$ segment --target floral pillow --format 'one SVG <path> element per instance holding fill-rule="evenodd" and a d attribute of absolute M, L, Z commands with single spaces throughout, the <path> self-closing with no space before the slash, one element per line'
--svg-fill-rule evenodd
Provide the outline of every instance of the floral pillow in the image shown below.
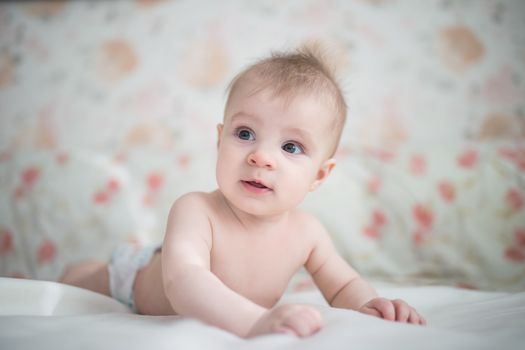
<path fill-rule="evenodd" d="M 142 204 L 144 195 L 142 187 L 134 182 L 127 170 L 111 159 L 88 152 L 58 152 L 42 151 L 22 152 L 0 158 L 0 184 L 3 194 L 0 198 L 0 276 L 7 276 L 54 280 L 58 279 L 67 263 L 87 258 L 107 259 L 114 246 L 119 242 L 125 240 L 140 242 L 149 239 L 147 235 L 153 222 L 152 213 Z"/>
<path fill-rule="evenodd" d="M 402 149 L 396 152 L 363 149 L 340 153 L 338 166 L 323 187 L 309 198 L 305 206 L 319 214 L 330 230 L 341 253 L 363 274 L 377 277 L 398 279 L 425 278 L 472 288 L 518 290 L 525 289 L 525 147 L 510 145 L 477 144 L 468 146 L 450 146 Z"/>

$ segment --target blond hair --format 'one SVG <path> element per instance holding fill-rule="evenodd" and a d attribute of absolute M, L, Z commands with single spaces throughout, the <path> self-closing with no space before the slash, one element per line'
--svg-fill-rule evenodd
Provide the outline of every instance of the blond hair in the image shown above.
<path fill-rule="evenodd" d="M 236 91 L 248 81 L 256 80 L 257 84 L 249 94 L 254 94 L 269 88 L 276 97 L 282 97 L 289 101 L 300 94 L 311 94 L 321 98 L 333 108 L 335 114 L 333 128 L 335 138 L 332 150 L 332 156 L 335 151 L 339 142 L 344 125 L 346 121 L 347 107 L 341 88 L 335 78 L 334 70 L 324 58 L 319 45 L 315 44 L 301 46 L 292 52 L 274 52 L 268 57 L 262 59 L 247 67 L 234 77 L 227 89 L 228 95 L 225 111 L 228 107 L 229 103 Z"/>

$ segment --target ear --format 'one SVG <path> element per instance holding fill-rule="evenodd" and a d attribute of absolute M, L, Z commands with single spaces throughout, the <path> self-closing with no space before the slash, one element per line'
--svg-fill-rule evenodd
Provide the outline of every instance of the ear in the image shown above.
<path fill-rule="evenodd" d="M 223 127 L 224 125 L 219 123 L 217 126 L 218 137 L 217 138 L 217 148 L 219 148 L 220 144 L 221 138 Z"/>
<path fill-rule="evenodd" d="M 334 158 L 330 158 L 324 162 L 323 163 L 319 169 L 315 180 L 310 186 L 310 191 L 313 191 L 318 188 L 321 184 L 328 176 L 336 164 L 336 160 Z"/>

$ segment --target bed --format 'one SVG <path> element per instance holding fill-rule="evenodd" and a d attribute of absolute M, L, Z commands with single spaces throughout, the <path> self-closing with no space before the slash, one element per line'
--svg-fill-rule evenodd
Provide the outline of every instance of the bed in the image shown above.
<path fill-rule="evenodd" d="M 346 349 L 384 349 L 388 348 L 417 349 L 522 349 L 525 341 L 525 293 L 483 292 L 443 286 L 419 286 L 405 287 L 382 283 L 376 285 L 382 295 L 392 298 L 404 298 L 424 314 L 429 324 L 424 327 L 391 322 L 355 312 L 328 307 L 319 292 L 314 289 L 287 292 L 280 302 L 296 302 L 316 305 L 324 315 L 325 327 L 312 337 L 300 339 L 289 335 L 271 335 L 245 340 L 197 321 L 175 317 L 158 317 L 137 315 L 115 300 L 93 292 L 54 282 L 5 278 L 0 278 L 0 347 L 4 349 L 145 349 Z"/>

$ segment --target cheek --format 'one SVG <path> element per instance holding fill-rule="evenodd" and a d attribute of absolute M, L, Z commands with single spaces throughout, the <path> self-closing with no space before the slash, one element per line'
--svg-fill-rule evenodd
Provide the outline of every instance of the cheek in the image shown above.
<path fill-rule="evenodd" d="M 228 158 L 227 153 L 225 153 L 222 147 L 222 145 L 217 155 L 216 168 L 216 177 L 219 184 L 220 184 L 222 179 L 224 178 L 225 166 L 228 162 Z"/>
<path fill-rule="evenodd" d="M 233 167 L 234 163 L 238 163 L 242 160 L 244 156 L 241 149 L 237 146 L 226 142 L 220 147 L 218 154 L 218 162 L 220 162 L 222 167 Z"/>
<path fill-rule="evenodd" d="M 222 177 L 231 178 L 233 167 L 239 164 L 242 159 L 242 154 L 238 151 L 236 152 L 234 147 L 229 147 L 225 142 L 219 148 L 217 156 L 216 171 L 217 178 Z"/>
<path fill-rule="evenodd" d="M 298 196 L 303 192 L 309 192 L 311 184 L 315 181 L 316 174 L 312 170 L 308 169 L 307 170 L 303 167 L 298 167 L 290 171 L 291 172 L 288 177 L 288 188 L 292 189 Z"/>

